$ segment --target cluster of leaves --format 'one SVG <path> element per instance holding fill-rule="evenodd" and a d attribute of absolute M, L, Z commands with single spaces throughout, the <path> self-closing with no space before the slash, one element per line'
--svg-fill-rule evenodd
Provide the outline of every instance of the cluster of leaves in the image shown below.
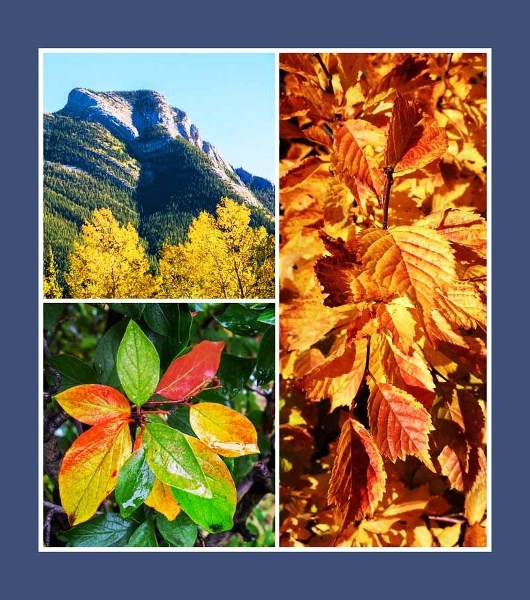
<path fill-rule="evenodd" d="M 60 468 L 50 468 L 50 450 L 45 448 L 46 498 L 48 509 L 65 514 L 71 528 L 53 533 L 56 540 L 70 546 L 194 546 L 200 531 L 217 534 L 234 530 L 253 538 L 243 524 L 234 522 L 237 504 L 249 489 L 256 460 L 271 455 L 272 425 L 264 427 L 267 402 L 274 378 L 274 309 L 269 305 L 188 306 L 183 304 L 115 304 L 105 311 L 116 320 L 93 349 L 93 365 L 65 352 L 53 356 L 49 349 L 56 340 L 50 340 L 46 365 L 49 389 L 46 395 L 45 443 L 57 444 L 62 435 L 70 439 L 61 446 Z M 53 331 L 66 306 L 57 304 L 45 306 L 45 326 Z M 237 482 L 250 477 L 243 491 L 235 489 Z"/>
<path fill-rule="evenodd" d="M 486 55 L 476 54 L 338 54 L 285 54 L 281 56 L 280 132 L 281 136 L 281 369 L 282 373 L 281 448 L 281 545 L 424 546 L 485 545 L 486 541 L 486 179 Z"/>
<path fill-rule="evenodd" d="M 272 298 L 274 294 L 274 237 L 263 227 L 254 228 L 250 224 L 250 209 L 233 200 L 224 197 L 217 208 L 216 217 L 204 211 L 193 221 L 188 232 L 188 241 L 182 244 L 163 246 L 158 264 L 158 274 L 153 274 L 153 269 L 144 245 L 135 228 L 130 222 L 122 227 L 108 208 L 95 210 L 91 220 L 82 226 L 80 239 L 73 242 L 73 249 L 68 258 L 69 271 L 59 277 L 53 253 L 49 250 L 46 263 L 43 288 L 45 298 L 61 298 L 63 294 L 59 280 L 65 278 L 71 298 Z"/>

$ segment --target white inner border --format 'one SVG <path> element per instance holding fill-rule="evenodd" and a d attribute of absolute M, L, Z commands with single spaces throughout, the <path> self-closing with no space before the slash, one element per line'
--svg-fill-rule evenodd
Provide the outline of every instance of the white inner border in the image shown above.
<path fill-rule="evenodd" d="M 491 222 L 489 218 L 492 206 L 492 125 L 491 121 L 492 95 L 492 48 L 486 48 L 231 48 L 200 48 L 39 48 L 38 58 L 39 66 L 38 141 L 39 163 L 39 235 L 38 246 L 39 258 L 39 332 L 38 339 L 39 371 L 37 397 L 39 409 L 38 414 L 39 448 L 38 489 L 42 491 L 43 457 L 43 404 L 42 400 L 43 378 L 43 276 L 43 118 L 44 76 L 43 69 L 44 55 L 56 53 L 131 53 L 152 54 L 221 53 L 262 53 L 275 55 L 275 105 L 276 161 L 275 199 L 276 235 L 275 245 L 276 255 L 275 304 L 277 317 L 279 304 L 279 113 L 279 53 L 312 52 L 381 53 L 483 53 L 487 55 L 487 240 L 487 316 L 488 320 L 487 343 L 487 438 L 488 450 L 487 473 L 487 546 L 483 548 L 468 547 L 446 548 L 401 547 L 375 548 L 324 547 L 307 547 L 299 548 L 279 546 L 279 512 L 280 500 L 279 487 L 280 465 L 279 429 L 279 334 L 280 324 L 277 318 L 275 330 L 276 356 L 275 362 L 276 374 L 275 432 L 276 436 L 275 453 L 275 547 L 240 547 L 228 548 L 206 547 L 167 548 L 89 547 L 45 547 L 42 538 L 42 524 L 45 520 L 42 498 L 38 497 L 38 552 L 142 552 L 146 553 L 169 552 L 297 552 L 301 553 L 310 552 L 449 552 L 453 553 L 472 552 L 492 552 L 492 421 L 491 416 L 492 368 L 492 352 L 491 335 L 492 319 Z M 91 302 L 106 302 L 105 299 L 79 299 L 45 300 L 50 303 Z M 216 302 L 234 303 L 274 302 L 269 299 L 238 300 L 234 299 L 223 301 Z M 165 301 L 158 299 L 136 299 L 126 300 L 112 299 L 116 301 L 133 303 L 139 301 L 147 303 Z M 193 299 L 194 302 L 207 302 L 213 299 Z"/>

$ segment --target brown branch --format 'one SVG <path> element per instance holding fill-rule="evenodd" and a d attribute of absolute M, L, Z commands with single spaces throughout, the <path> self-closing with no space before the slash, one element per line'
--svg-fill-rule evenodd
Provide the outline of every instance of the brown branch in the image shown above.
<path fill-rule="evenodd" d="M 388 216 L 390 197 L 391 188 L 393 183 L 393 173 L 394 169 L 390 166 L 384 166 L 383 169 L 386 177 L 384 186 L 383 197 L 383 208 L 384 212 L 383 219 L 383 230 L 386 230 L 388 227 Z"/>
<path fill-rule="evenodd" d="M 44 508 L 48 510 L 44 520 L 44 527 L 43 525 L 44 533 L 44 540 L 45 546 L 49 547 L 51 544 L 51 528 L 52 520 L 55 514 L 65 514 L 65 510 L 60 506 L 52 503 L 48 501 L 44 501 Z"/>
<path fill-rule="evenodd" d="M 327 79 L 327 84 L 325 90 L 326 93 L 333 93 L 332 79 L 332 75 L 329 72 L 322 59 L 320 55 L 320 53 L 314 53 L 313 55 L 317 60 L 325 75 Z"/>

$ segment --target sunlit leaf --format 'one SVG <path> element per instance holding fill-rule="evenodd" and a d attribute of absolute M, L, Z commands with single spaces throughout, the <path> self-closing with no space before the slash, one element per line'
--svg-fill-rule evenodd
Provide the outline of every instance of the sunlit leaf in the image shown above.
<path fill-rule="evenodd" d="M 221 354 L 225 342 L 202 341 L 196 345 L 186 354 L 175 359 L 168 368 L 162 377 L 156 389 L 156 394 L 172 400 L 181 400 L 193 396 L 206 387 L 215 376 L 219 367 Z"/>
<path fill-rule="evenodd" d="M 147 423 L 144 435 L 144 443 L 146 447 L 146 457 L 148 465 L 158 479 L 170 486 L 184 489 L 195 495 L 199 495 L 208 498 L 212 496 L 202 469 L 189 442 L 190 438 L 177 430 L 161 423 Z"/>
<path fill-rule="evenodd" d="M 130 400 L 138 406 L 142 405 L 151 397 L 158 383 L 160 372 L 160 359 L 154 346 L 136 323 L 131 320 L 128 325 L 117 352 L 117 372 L 122 386 Z"/>
<path fill-rule="evenodd" d="M 55 396 L 56 400 L 67 413 L 76 419 L 86 424 L 93 425 L 104 423 L 110 420 L 127 421 L 131 415 L 131 407 L 126 397 L 114 388 L 98 384 L 85 384 L 73 387 Z"/>
<path fill-rule="evenodd" d="M 257 432 L 249 419 L 236 411 L 221 404 L 202 402 L 192 406 L 190 410 L 190 424 L 195 433 L 203 443 L 220 455 L 228 457 L 234 457 L 249 454 L 260 453 L 257 444 Z"/>
<path fill-rule="evenodd" d="M 94 515 L 100 504 L 115 487 L 119 471 L 130 455 L 132 445 L 128 422 L 121 420 L 105 422 L 95 425 L 76 439 L 63 458 L 59 478 L 59 485 L 62 505 L 65 510 L 71 526 L 87 520 Z"/>
<path fill-rule="evenodd" d="M 233 524 L 233 516 L 235 511 L 237 498 L 235 485 L 228 469 L 220 457 L 211 450 L 201 441 L 193 437 L 185 436 L 195 455 L 205 476 L 208 487 L 211 491 L 211 497 L 207 498 L 192 494 L 182 489 L 172 488 L 172 492 L 184 512 L 195 522 L 209 532 L 216 533 L 231 529 Z"/>

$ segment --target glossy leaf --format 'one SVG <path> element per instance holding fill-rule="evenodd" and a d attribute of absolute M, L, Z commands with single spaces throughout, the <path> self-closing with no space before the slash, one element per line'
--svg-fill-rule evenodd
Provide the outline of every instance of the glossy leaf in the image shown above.
<path fill-rule="evenodd" d="M 256 371 L 256 382 L 258 386 L 269 383 L 274 380 L 275 374 L 275 331 L 274 327 L 269 327 L 264 333 L 260 345 L 257 358 Z"/>
<path fill-rule="evenodd" d="M 220 455 L 228 457 L 235 457 L 249 454 L 260 453 L 257 444 L 257 433 L 253 425 L 248 418 L 234 410 L 220 404 L 203 402 L 190 407 L 190 424 L 196 435 L 210 448 Z"/>
<path fill-rule="evenodd" d="M 114 420 L 95 425 L 76 439 L 63 458 L 59 478 L 59 486 L 62 505 L 65 510 L 71 526 L 90 519 L 94 515 L 102 501 L 113 491 L 116 485 L 118 473 L 130 455 L 132 445 L 128 421 Z"/>
<path fill-rule="evenodd" d="M 222 459 L 198 439 L 186 436 L 187 440 L 195 455 L 205 475 L 211 494 L 211 498 L 205 498 L 188 492 L 182 489 L 172 488 L 172 492 L 184 512 L 197 524 L 212 533 L 226 531 L 232 528 L 237 499 L 236 489 L 229 471 Z"/>
<path fill-rule="evenodd" d="M 144 319 L 148 326 L 155 332 L 161 335 L 174 338 L 186 345 L 189 340 L 189 332 L 191 324 L 191 315 L 188 306 L 184 304 L 170 303 L 148 303 L 143 314 Z"/>
<path fill-rule="evenodd" d="M 171 488 L 155 477 L 150 494 L 145 500 L 145 504 L 153 508 L 157 511 L 162 514 L 170 521 L 174 520 L 181 511 L 180 507 L 171 492 Z"/>
<path fill-rule="evenodd" d="M 151 519 L 140 524 L 131 536 L 127 544 L 128 547 L 158 547 L 156 535 L 152 521 Z"/>
<path fill-rule="evenodd" d="M 180 547 L 192 547 L 197 539 L 198 531 L 198 526 L 185 513 L 181 512 L 175 520 L 169 520 L 162 515 L 157 515 L 156 522 L 158 528 L 162 536 L 171 546 Z"/>
<path fill-rule="evenodd" d="M 211 498 L 212 494 L 200 464 L 189 442 L 189 437 L 166 425 L 159 423 L 148 423 L 144 433 L 144 443 L 146 447 L 146 457 L 148 465 L 158 479 L 170 486 L 187 490 L 192 494 Z"/>
<path fill-rule="evenodd" d="M 215 376 L 219 367 L 221 354 L 225 342 L 202 341 L 191 349 L 188 353 L 177 358 L 173 361 L 162 377 L 156 389 L 156 393 L 165 398 L 173 400 L 182 400 L 195 395 L 205 388 Z"/>
<path fill-rule="evenodd" d="M 386 476 L 381 455 L 369 434 L 360 423 L 352 419 L 347 419 L 342 427 L 330 480 L 328 494 L 328 502 L 336 506 L 341 514 L 343 528 L 353 521 L 359 520 L 373 512 L 381 499 L 385 490 Z"/>
<path fill-rule="evenodd" d="M 112 421 L 129 421 L 131 414 L 131 407 L 126 397 L 113 387 L 96 384 L 87 384 L 73 387 L 55 396 L 55 398 L 60 405 L 69 415 L 82 422 L 91 425 L 96 425 Z"/>
<path fill-rule="evenodd" d="M 137 524 L 132 519 L 125 519 L 114 513 L 104 513 L 61 533 L 60 538 L 65 541 L 68 547 L 119 547 L 126 546 L 129 539 Z"/>
<path fill-rule="evenodd" d="M 111 309 L 115 311 L 125 315 L 137 321 L 141 318 L 143 312 L 146 305 L 143 303 L 129 302 L 131 303 L 110 303 L 109 306 Z"/>
<path fill-rule="evenodd" d="M 261 312 L 257 320 L 268 325 L 274 326 L 276 321 L 276 312 L 273 306 L 272 308 L 267 308 Z"/>
<path fill-rule="evenodd" d="M 112 386 L 116 388 L 121 388 L 121 384 L 116 369 L 116 358 L 119 347 L 127 326 L 126 320 L 123 320 L 112 326 L 103 336 L 96 349 L 94 357 L 94 368 L 99 377 L 100 383 Z"/>
<path fill-rule="evenodd" d="M 155 479 L 154 475 L 148 467 L 145 457 L 145 450 L 142 446 L 132 454 L 120 470 L 115 491 L 115 498 L 120 508 L 120 513 L 123 518 L 128 517 L 133 514 L 138 507 L 147 499 L 151 492 Z"/>
<path fill-rule="evenodd" d="M 238 304 L 229 304 L 221 315 L 216 315 L 215 318 L 222 326 L 239 335 L 246 336 L 256 335 L 267 327 L 266 323 L 259 320 L 259 318 L 262 314 L 261 311 L 254 310 L 244 305 Z"/>
<path fill-rule="evenodd" d="M 80 384 L 97 383 L 98 379 L 96 373 L 88 364 L 74 356 L 63 354 L 51 357 L 47 363 L 59 372 L 61 384 L 59 390 L 61 391 Z"/>
<path fill-rule="evenodd" d="M 190 435 L 195 435 L 190 425 L 190 409 L 188 405 L 184 404 L 178 404 L 172 412 L 168 416 L 167 420 L 167 424 L 185 434 Z"/>
<path fill-rule="evenodd" d="M 217 374 L 223 386 L 223 392 L 227 394 L 229 398 L 234 396 L 246 388 L 251 375 L 254 370 L 256 364 L 256 360 L 251 358 L 245 358 L 224 353 L 221 357 L 220 365 Z"/>
<path fill-rule="evenodd" d="M 158 354 L 154 346 L 135 322 L 131 320 L 128 325 L 118 349 L 116 366 L 118 375 L 124 390 L 131 401 L 138 406 L 143 405 L 152 395 L 158 383 L 160 372 L 160 362 Z"/>

